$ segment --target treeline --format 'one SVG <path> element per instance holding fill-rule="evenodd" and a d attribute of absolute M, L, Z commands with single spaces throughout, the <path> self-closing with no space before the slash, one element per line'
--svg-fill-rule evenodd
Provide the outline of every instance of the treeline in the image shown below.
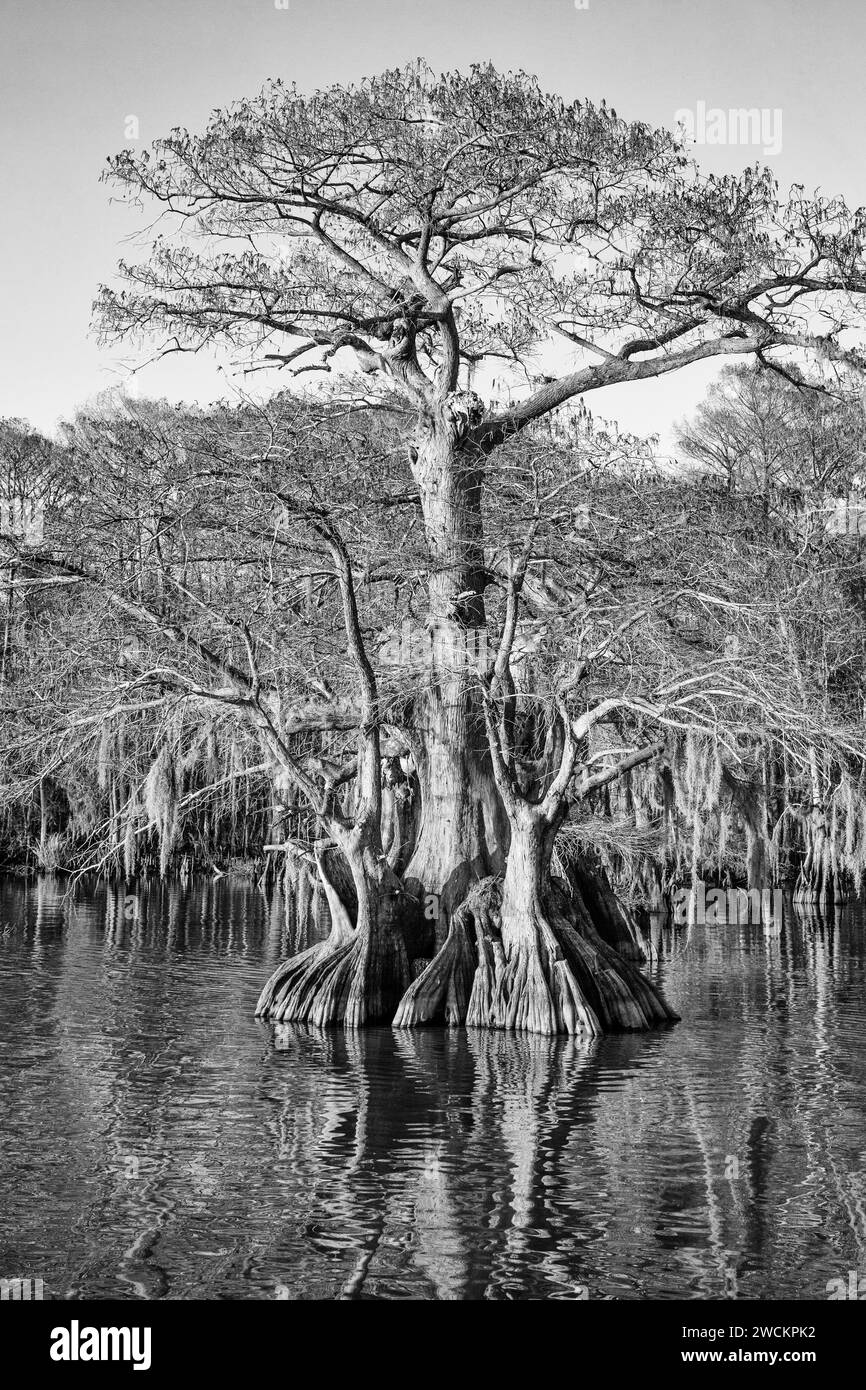
<path fill-rule="evenodd" d="M 399 401 L 372 408 L 286 394 L 267 403 L 200 410 L 118 399 L 80 413 L 51 443 L 15 420 L 2 424 L 0 486 L 6 499 L 39 499 L 40 533 L 4 533 L 0 853 L 7 868 L 90 870 L 117 877 L 232 868 L 285 876 L 306 899 L 335 880 L 350 904 L 353 884 L 334 845 L 322 849 L 322 819 L 299 779 L 286 775 L 280 747 L 345 810 L 357 803 L 358 669 L 374 669 L 380 702 L 383 848 L 398 872 L 409 858 L 422 812 L 410 706 L 427 677 L 431 635 L 418 599 L 430 562 L 407 461 L 397 445 Z M 489 612 L 483 660 L 492 663 L 510 629 L 510 683 L 500 706 L 516 787 L 530 793 L 534 768 L 551 753 L 551 702 L 579 683 L 587 719 L 581 751 L 582 786 L 556 832 L 553 867 L 566 881 L 571 864 L 602 868 L 632 910 L 658 906 L 675 885 L 697 881 L 753 887 L 788 884 L 802 903 L 826 904 L 861 892 L 866 862 L 863 726 L 866 614 L 860 517 L 862 410 L 859 401 L 757 368 L 728 369 L 680 437 L 680 468 L 661 468 L 646 445 L 595 424 L 584 411 L 556 417 L 503 447 L 485 489 L 484 520 Z M 359 625 L 347 641 L 344 607 L 348 582 Z M 519 607 L 506 580 L 523 555 Z"/>

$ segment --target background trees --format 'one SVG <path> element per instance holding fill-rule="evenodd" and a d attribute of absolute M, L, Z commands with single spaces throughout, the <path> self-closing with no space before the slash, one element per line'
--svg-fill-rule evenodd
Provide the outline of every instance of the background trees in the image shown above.
<path fill-rule="evenodd" d="M 845 503 L 862 483 L 864 460 L 864 415 L 861 394 L 850 379 L 835 383 L 834 391 L 821 389 L 821 383 L 748 366 L 726 368 L 690 422 L 680 428 L 678 444 L 683 454 L 717 476 L 732 493 L 759 499 L 766 511 L 789 523 L 822 528 L 834 522 L 835 502 Z"/>
<path fill-rule="evenodd" d="M 749 877 L 778 868 L 778 846 L 803 848 L 796 893 L 800 901 L 825 903 L 841 898 L 862 881 L 863 809 L 861 804 L 863 679 L 863 573 L 860 528 L 862 523 L 863 408 L 849 381 L 830 395 L 808 380 L 773 377 L 764 371 L 745 368 L 726 374 L 680 439 L 685 452 L 705 468 L 724 475 L 725 489 L 759 503 L 768 552 L 778 553 L 780 545 L 797 554 L 794 565 L 776 572 L 770 602 L 776 618 L 766 636 L 766 655 L 785 675 L 800 707 L 811 710 L 827 736 L 805 741 L 799 773 L 788 766 L 789 737 L 771 757 L 776 772 L 764 771 L 765 790 L 755 798 L 763 806 L 763 829 L 753 828 L 753 861 Z M 791 776 L 794 787 L 778 789 Z"/>

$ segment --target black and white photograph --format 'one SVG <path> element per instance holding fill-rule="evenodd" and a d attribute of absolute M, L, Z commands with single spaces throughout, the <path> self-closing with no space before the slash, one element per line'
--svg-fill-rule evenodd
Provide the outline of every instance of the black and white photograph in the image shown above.
<path fill-rule="evenodd" d="M 866 1298 L 866 10 L 848 0 L 0 0 L 2 163 L 0 393 L 0 1327 L 50 1376 L 98 1362 L 168 1376 L 158 1304 L 188 1329 L 216 1302 L 226 1338 L 251 1303 L 576 1302 L 561 1331 L 598 1344 L 610 1372 L 730 1362 L 823 1367 L 822 1317 L 853 1339 L 854 1311 L 829 1307 Z M 286 1307 L 260 1315 L 255 1371 L 292 1373 L 307 1323 Z M 655 1352 L 631 1346 L 659 1316 Z"/>

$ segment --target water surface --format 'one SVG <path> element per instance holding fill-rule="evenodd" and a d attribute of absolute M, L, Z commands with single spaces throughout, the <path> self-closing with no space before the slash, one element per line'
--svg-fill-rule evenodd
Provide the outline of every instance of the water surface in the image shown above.
<path fill-rule="evenodd" d="M 685 1020 L 672 1030 L 581 1045 L 569 1041 L 437 1030 L 402 1033 L 383 1028 L 352 1035 L 272 1028 L 252 1018 L 259 989 L 292 937 L 282 898 L 230 883 L 155 886 L 132 898 L 100 886 L 69 901 L 64 881 L 0 879 L 0 1277 L 43 1278 L 46 1297 L 111 1298 L 826 1298 L 828 1281 L 866 1270 L 866 954 L 863 913 L 847 910 L 828 922 L 788 920 L 780 931 L 754 926 L 674 929 L 648 968 Z"/>

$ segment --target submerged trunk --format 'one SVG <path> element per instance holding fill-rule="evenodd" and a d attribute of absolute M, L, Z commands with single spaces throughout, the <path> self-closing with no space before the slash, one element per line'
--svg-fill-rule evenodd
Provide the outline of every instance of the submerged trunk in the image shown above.
<path fill-rule="evenodd" d="M 809 776 L 811 803 L 808 817 L 804 826 L 805 853 L 793 894 L 794 905 L 824 910 L 832 907 L 834 901 L 843 901 L 842 887 L 837 870 L 835 848 L 836 835 L 831 834 L 827 821 L 824 792 L 826 781 L 822 776 L 816 748 L 809 746 Z"/>
<path fill-rule="evenodd" d="M 549 861 L 553 835 L 545 836 L 543 822 L 535 808 L 525 805 L 511 819 L 511 840 L 502 890 L 500 941 L 478 939 L 479 961 L 467 1017 L 469 1026 L 495 1027 L 546 1034 L 565 1033 L 594 1037 L 603 1030 L 597 1012 L 576 978 L 548 916 L 545 885 L 549 878 Z"/>
<path fill-rule="evenodd" d="M 845 901 L 836 866 L 833 842 L 822 811 L 818 809 L 812 812 L 805 828 L 806 849 L 793 894 L 793 902 L 795 906 L 816 908 L 820 911 L 833 907 L 834 902 Z"/>
<path fill-rule="evenodd" d="M 632 911 L 619 901 L 604 869 L 598 866 L 591 869 L 576 865 L 569 874 L 569 885 L 577 910 L 582 906 L 601 938 L 625 959 L 635 961 L 642 961 L 645 955 L 640 944 L 638 927 Z"/>
<path fill-rule="evenodd" d="M 510 1028 L 543 1033 L 567 1033 L 591 1037 L 608 1030 L 645 1029 L 659 1023 L 675 1021 L 676 1015 L 640 972 L 603 939 L 594 919 L 607 931 L 612 918 L 607 904 L 591 913 L 584 899 L 565 894 L 551 878 L 550 864 L 556 832 L 565 812 L 562 806 L 553 822 L 547 821 L 534 806 L 523 803 L 511 813 L 511 847 L 503 887 L 500 951 L 493 944 L 479 953 L 479 969 L 467 1018 L 469 1024 Z"/>
<path fill-rule="evenodd" d="M 271 1019 L 281 1019 L 284 1006 L 289 1008 L 296 987 L 303 981 L 313 977 L 317 966 L 352 942 L 354 938 L 354 927 L 348 908 L 340 896 L 326 865 L 326 846 L 320 842 L 314 849 L 320 884 L 329 908 L 331 925 L 328 937 L 282 962 L 273 973 L 261 993 L 256 1008 L 256 1016 Z M 299 919 L 304 929 L 300 936 L 306 935 L 307 918 L 309 910 L 309 881 L 305 873 L 298 874 L 297 898 Z"/>
<path fill-rule="evenodd" d="M 642 1029 L 678 1019 L 655 988 L 601 936 L 584 897 L 559 887 L 550 874 L 550 862 L 557 825 L 546 822 L 536 808 L 525 803 L 512 815 L 510 844 L 504 878 L 479 884 L 451 920 L 449 934 L 440 952 L 405 994 L 394 1025 L 408 1027 L 435 1022 L 553 1034 L 562 1033 L 591 1038 L 607 1030 Z M 605 912 L 601 923 L 608 931 L 611 917 Z"/>
<path fill-rule="evenodd" d="M 349 912 L 324 864 L 324 855 L 317 854 L 320 877 L 331 915 L 331 931 L 327 939 L 281 965 L 268 982 L 258 1002 L 256 1015 L 278 1022 L 302 1022 L 322 1027 L 343 1023 L 349 1028 L 390 1021 L 411 977 L 400 922 L 403 888 L 365 827 L 356 827 L 339 835 L 339 843 L 350 868 L 357 898 L 357 921 L 353 927 Z"/>

